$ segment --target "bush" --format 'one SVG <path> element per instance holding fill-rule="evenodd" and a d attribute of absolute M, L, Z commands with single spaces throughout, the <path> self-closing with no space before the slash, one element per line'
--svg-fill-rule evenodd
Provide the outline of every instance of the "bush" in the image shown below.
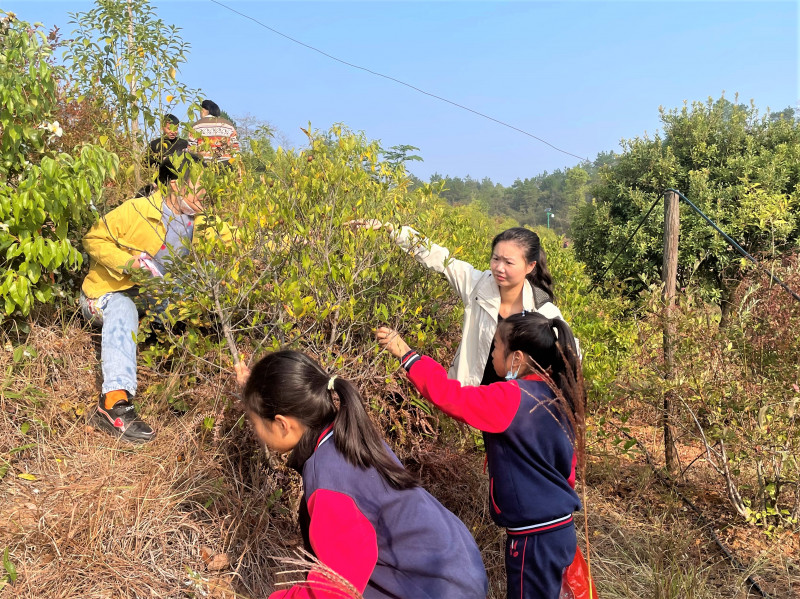
<path fill-rule="evenodd" d="M 750 253 L 781 254 L 796 244 L 800 230 L 797 218 L 800 183 L 800 120 L 768 114 L 760 116 L 755 107 L 720 99 L 686 105 L 679 110 L 660 110 L 664 133 L 623 141 L 624 150 L 615 163 L 602 169 L 592 191 L 594 199 L 579 209 L 574 222 L 573 232 L 578 254 L 595 278 L 602 273 L 636 227 L 652 203 L 670 187 L 678 189 Z M 678 273 L 679 286 L 695 285 L 704 300 L 721 304 L 727 312 L 730 294 L 743 277 L 738 254 L 698 215 L 682 205 Z M 610 274 L 627 283 L 630 297 L 647 288 L 651 281 L 659 280 L 662 262 L 663 210 L 662 201 L 613 265 Z"/>
<path fill-rule="evenodd" d="M 800 389 L 797 384 L 800 355 L 796 341 L 800 333 L 800 305 L 780 287 L 767 285 L 763 274 L 752 270 L 737 291 L 729 327 L 719 328 L 719 310 L 690 295 L 681 296 L 676 314 L 675 359 L 677 378 L 665 382 L 663 375 L 662 323 L 658 299 L 652 298 L 650 315 L 641 322 L 637 351 L 619 378 L 617 396 L 647 403 L 659 414 L 666 393 L 676 399 L 676 428 L 680 431 L 678 442 L 704 459 L 718 479 L 731 504 L 741 516 L 769 531 L 779 526 L 793 526 L 800 515 L 800 493 L 796 482 L 800 473 L 800 434 L 797 423 L 800 412 Z M 800 286 L 797 254 L 785 257 L 783 264 L 775 267 L 776 274 L 796 289 Z"/>
<path fill-rule="evenodd" d="M 58 83 L 63 71 L 47 62 L 52 52 L 48 40 L 38 27 L 19 21 L 10 13 L 0 12 L 0 63 L 3 73 L 0 83 L 0 242 L 0 252 L 5 253 L 4 272 L 0 277 L 0 292 L 6 316 L 16 312 L 27 316 L 35 301 L 46 302 L 59 290 L 57 276 L 65 269 L 77 269 L 81 264 L 81 256 L 74 244 L 88 218 L 92 199 L 99 196 L 105 179 L 116 170 L 118 162 L 115 156 L 96 146 L 85 145 L 71 154 L 53 152 L 50 143 L 52 137 L 62 135 L 59 122 L 49 122 L 56 108 Z"/>

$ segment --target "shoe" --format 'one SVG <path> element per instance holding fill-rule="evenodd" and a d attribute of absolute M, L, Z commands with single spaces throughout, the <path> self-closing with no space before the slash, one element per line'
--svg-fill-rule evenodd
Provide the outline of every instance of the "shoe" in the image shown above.
<path fill-rule="evenodd" d="M 152 440 L 155 434 L 151 427 L 139 418 L 133 404 L 128 400 L 121 400 L 115 403 L 113 407 L 109 409 L 104 408 L 104 396 L 101 395 L 98 404 L 97 409 L 92 418 L 92 424 L 114 436 L 133 443 L 142 443 Z"/>

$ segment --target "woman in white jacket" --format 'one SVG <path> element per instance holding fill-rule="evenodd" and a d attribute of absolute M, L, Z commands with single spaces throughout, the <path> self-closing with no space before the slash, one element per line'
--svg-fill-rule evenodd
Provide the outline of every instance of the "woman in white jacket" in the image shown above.
<path fill-rule="evenodd" d="M 537 234 L 525 228 L 517 227 L 505 230 L 493 239 L 490 269 L 485 271 L 478 270 L 467 262 L 450 258 L 449 250 L 422 237 L 412 227 L 404 226 L 395 231 L 392 225 L 371 221 L 360 221 L 359 226 L 389 229 L 396 243 L 413 254 L 420 263 L 437 272 L 444 274 L 453 289 L 460 295 L 465 307 L 462 339 L 448 377 L 456 379 L 463 385 L 489 384 L 500 380 L 495 373 L 491 363 L 494 335 L 499 321 L 524 311 L 537 311 L 548 318 L 563 318 L 560 311 L 553 303 L 552 277 L 547 268 L 545 255 Z"/>

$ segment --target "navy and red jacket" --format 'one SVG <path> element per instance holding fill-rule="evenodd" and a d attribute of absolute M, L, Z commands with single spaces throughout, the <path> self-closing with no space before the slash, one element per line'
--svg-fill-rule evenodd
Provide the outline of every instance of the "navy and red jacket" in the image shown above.
<path fill-rule="evenodd" d="M 368 599 L 486 599 L 488 583 L 479 549 L 465 525 L 421 487 L 402 490 L 393 489 L 374 468 L 361 468 L 350 463 L 335 447 L 332 425 L 323 431 L 311 456 L 302 467 L 304 490 L 310 521 L 306 534 L 315 555 L 320 561 L 345 578 Z M 317 599 L 342 598 L 320 574 L 312 572 L 306 583 L 270 595 L 270 599 Z"/>
<path fill-rule="evenodd" d="M 551 401 L 555 394 L 538 375 L 529 375 L 520 380 L 504 381 L 485 386 L 463 386 L 456 380 L 448 379 L 446 370 L 431 358 L 414 354 L 403 359 L 409 377 L 420 393 L 447 414 L 483 432 L 490 482 L 490 512 L 495 523 L 506 528 L 509 534 L 532 534 L 571 525 L 573 512 L 580 509 L 581 504 L 574 490 L 575 472 L 575 456 L 568 423 Z"/>

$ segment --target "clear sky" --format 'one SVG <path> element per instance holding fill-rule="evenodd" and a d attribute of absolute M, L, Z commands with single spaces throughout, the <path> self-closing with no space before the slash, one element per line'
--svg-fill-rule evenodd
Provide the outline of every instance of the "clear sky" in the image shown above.
<path fill-rule="evenodd" d="M 799 14 L 797 1 L 636 2 L 632 1 L 490 2 L 309 2 L 284 2 L 219 0 L 281 32 L 339 58 L 398 79 L 518 127 L 568 152 L 593 159 L 600 151 L 619 150 L 619 141 L 655 132 L 660 126 L 658 108 L 721 97 L 754 102 L 760 112 L 798 106 L 798 44 Z M 192 87 L 197 87 L 234 117 L 248 113 L 272 123 L 294 147 L 305 142 L 299 127 L 326 129 L 337 121 L 380 141 L 384 147 L 402 144 L 416 145 L 425 162 L 410 164 L 412 172 L 426 180 L 433 173 L 491 179 L 508 186 L 515 180 L 574 165 L 579 161 L 522 134 L 392 82 L 338 63 L 261 27 L 208 0 L 152 0 L 161 18 L 182 28 L 181 36 L 193 46 L 180 78 Z M 88 10 L 93 3 L 76 0 L 3 0 L 3 10 L 16 12 L 21 19 L 60 26 L 65 35 L 71 31 L 68 13 Z"/>

